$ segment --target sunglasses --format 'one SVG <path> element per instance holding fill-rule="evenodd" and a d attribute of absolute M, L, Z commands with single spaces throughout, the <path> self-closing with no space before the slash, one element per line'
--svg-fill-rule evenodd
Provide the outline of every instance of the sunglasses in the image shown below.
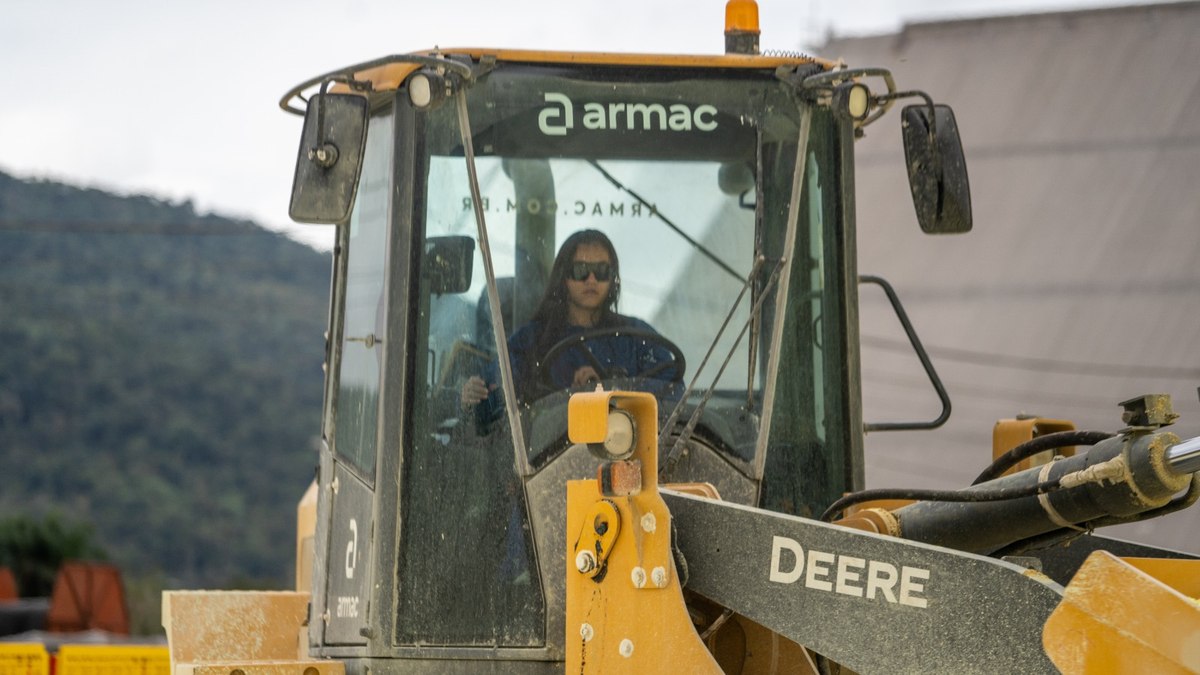
<path fill-rule="evenodd" d="M 594 275 L 598 282 L 607 282 L 611 280 L 612 276 L 612 267 L 610 263 L 606 262 L 573 262 L 567 273 L 568 278 L 574 281 L 581 282 L 586 281 L 590 275 Z"/>

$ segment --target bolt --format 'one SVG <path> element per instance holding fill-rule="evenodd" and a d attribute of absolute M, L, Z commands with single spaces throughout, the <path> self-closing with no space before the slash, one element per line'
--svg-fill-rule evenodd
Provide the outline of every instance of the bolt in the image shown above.
<path fill-rule="evenodd" d="M 646 513 L 641 519 L 641 526 L 644 531 L 648 533 L 653 533 L 656 529 L 656 516 L 652 513 Z"/>
<path fill-rule="evenodd" d="M 642 567 L 638 566 L 633 568 L 631 575 L 632 582 L 635 588 L 642 588 L 645 586 L 647 579 L 646 572 Z"/>
<path fill-rule="evenodd" d="M 585 622 L 581 625 L 580 634 L 584 642 L 590 642 L 593 638 L 595 634 L 594 628 L 590 624 Z"/>
<path fill-rule="evenodd" d="M 653 568 L 651 575 L 652 581 L 657 588 L 664 588 L 667 584 L 667 574 L 665 568 L 661 566 Z"/>
<path fill-rule="evenodd" d="M 634 650 L 634 646 L 632 641 L 628 639 L 621 640 L 619 647 L 619 652 L 623 657 L 628 658 L 632 656 Z"/>
<path fill-rule="evenodd" d="M 594 554 L 590 551 L 585 549 L 579 552 L 576 557 L 575 562 L 577 570 L 583 574 L 588 574 L 595 570 L 597 566 L 597 561 Z"/>

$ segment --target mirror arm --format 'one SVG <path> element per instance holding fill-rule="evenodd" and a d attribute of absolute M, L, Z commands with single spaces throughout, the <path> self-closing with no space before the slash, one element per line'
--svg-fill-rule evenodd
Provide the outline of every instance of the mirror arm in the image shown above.
<path fill-rule="evenodd" d="M 935 419 L 928 422 L 898 422 L 864 423 L 864 432 L 907 430 L 931 430 L 941 426 L 949 419 L 951 412 L 951 402 L 948 394 L 927 353 L 915 331 L 893 287 L 882 277 L 862 274 L 859 278 L 860 283 L 874 283 L 882 288 L 892 306 L 942 405 L 942 413 Z"/>
<path fill-rule="evenodd" d="M 934 162 L 934 175 L 942 175 L 942 155 L 941 150 L 937 148 L 937 111 L 934 107 L 934 97 L 914 88 L 912 91 L 896 91 L 876 96 L 876 100 L 881 102 L 886 101 L 892 102 L 897 101 L 901 98 L 923 98 L 925 105 L 929 107 L 929 146 Z M 942 181 L 937 180 L 937 200 L 938 206 L 937 213 L 942 213 L 941 205 L 943 201 L 942 193 L 944 189 Z"/>
<path fill-rule="evenodd" d="M 326 142 L 324 121 L 325 113 L 325 96 L 329 84 L 328 80 L 322 83 L 316 99 L 317 111 L 317 132 L 315 146 L 308 149 L 308 159 L 324 169 L 332 167 L 337 161 L 339 152 L 336 146 Z"/>
<path fill-rule="evenodd" d="M 944 210 L 946 186 L 942 177 L 942 160 L 936 132 L 936 110 L 932 97 L 925 92 L 918 90 L 909 90 L 911 91 L 892 92 L 875 97 L 878 102 L 893 102 L 898 99 L 918 97 L 923 99 L 929 111 L 928 119 L 929 123 L 928 135 L 930 143 L 931 157 L 934 175 L 940 177 L 937 181 L 937 214 L 942 214 Z"/>

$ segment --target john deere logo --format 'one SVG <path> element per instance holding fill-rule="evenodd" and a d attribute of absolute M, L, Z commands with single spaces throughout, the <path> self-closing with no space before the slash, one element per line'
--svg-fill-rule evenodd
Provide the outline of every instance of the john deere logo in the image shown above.
<path fill-rule="evenodd" d="M 693 131 L 712 132 L 719 126 L 715 118 L 718 111 L 713 105 L 702 104 L 694 108 L 682 103 L 671 104 L 619 102 L 588 102 L 577 105 L 581 109 L 580 126 L 588 130 Z M 547 104 L 539 114 L 538 123 L 542 133 L 549 136 L 564 136 L 576 126 L 576 103 L 563 93 L 547 92 L 544 96 Z"/>

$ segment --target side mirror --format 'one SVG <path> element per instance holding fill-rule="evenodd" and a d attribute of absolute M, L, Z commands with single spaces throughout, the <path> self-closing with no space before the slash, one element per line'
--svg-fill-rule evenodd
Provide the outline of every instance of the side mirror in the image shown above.
<path fill-rule="evenodd" d="M 430 292 L 435 295 L 465 293 L 471 286 L 475 240 L 467 236 L 431 237 L 426 243 L 423 268 L 423 273 L 429 281 Z"/>
<path fill-rule="evenodd" d="M 948 105 L 933 105 L 934 118 L 931 126 L 929 105 L 909 105 L 902 110 L 902 133 L 911 190 L 920 227 L 927 234 L 965 233 L 972 229 L 972 217 L 969 184 L 960 136 L 952 109 Z"/>
<path fill-rule="evenodd" d="M 362 165 L 368 114 L 368 100 L 360 95 L 322 93 L 312 98 L 307 108 L 294 179 L 289 214 L 295 222 L 337 224 L 348 222 L 354 202 Z"/>

